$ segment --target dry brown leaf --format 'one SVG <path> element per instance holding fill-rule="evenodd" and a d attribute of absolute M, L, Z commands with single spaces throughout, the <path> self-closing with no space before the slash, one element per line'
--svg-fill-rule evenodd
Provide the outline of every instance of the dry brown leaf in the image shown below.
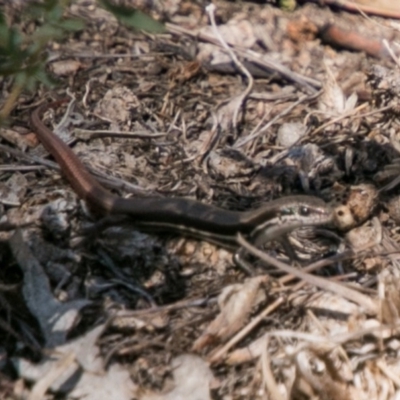
<path fill-rule="evenodd" d="M 64 76 L 73 75 L 81 68 L 83 68 L 83 64 L 78 61 L 71 59 L 67 60 L 64 60 L 52 62 L 50 65 L 50 67 L 53 73 L 58 76 Z"/>
<path fill-rule="evenodd" d="M 208 345 L 218 341 L 223 340 L 231 336 L 243 326 L 252 308 L 259 300 L 259 296 L 264 294 L 261 286 L 268 282 L 269 278 L 265 276 L 258 277 L 249 279 L 242 284 L 238 284 L 225 287 L 218 300 L 220 308 L 220 312 L 216 318 L 212 321 L 205 331 L 196 341 L 193 346 L 193 351 L 199 351 Z"/>

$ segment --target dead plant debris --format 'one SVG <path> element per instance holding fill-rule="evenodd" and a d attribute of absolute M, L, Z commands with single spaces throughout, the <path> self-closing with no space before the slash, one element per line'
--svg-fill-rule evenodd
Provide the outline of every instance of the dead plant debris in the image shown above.
<path fill-rule="evenodd" d="M 398 141 L 400 80 L 398 43 L 400 37 L 398 21 L 357 13 L 349 2 L 339 2 L 344 11 L 327 7 L 333 1 L 299 5 L 292 13 L 261 2 L 214 1 L 215 10 L 200 1 L 147 2 L 148 12 L 165 22 L 167 33 L 157 35 L 128 31 L 93 0 L 79 0 L 71 3 L 69 14 L 86 19 L 86 28 L 64 43 L 49 43 L 50 69 L 63 82 L 54 90 L 39 89 L 20 97 L 8 127 L 1 129 L 0 227 L 2 267 L 0 273 L 0 399 L 227 399 L 394 399 L 400 397 L 400 329 L 399 196 L 400 146 Z M 210 243 L 134 229 L 124 217 L 100 219 L 77 197 L 45 150 L 38 146 L 29 125 L 29 115 L 38 104 L 68 93 L 76 100 L 68 106 L 47 112 L 44 118 L 73 149 L 100 183 L 121 196 L 185 197 L 230 210 L 247 211 L 273 199 L 295 194 L 317 195 L 334 206 L 334 226 L 294 231 L 288 240 L 300 258 L 292 265 L 281 242 L 269 242 L 259 259 L 245 256 L 259 276 L 248 277 L 233 265 L 231 252 Z M 4 10 L 10 20 L 18 23 L 19 2 L 8 2 Z M 379 15 L 379 1 L 368 7 L 362 2 L 360 10 Z M 382 5 L 382 15 L 395 17 L 399 10 Z M 8 80 L 2 79 L 2 93 L 8 93 Z"/>

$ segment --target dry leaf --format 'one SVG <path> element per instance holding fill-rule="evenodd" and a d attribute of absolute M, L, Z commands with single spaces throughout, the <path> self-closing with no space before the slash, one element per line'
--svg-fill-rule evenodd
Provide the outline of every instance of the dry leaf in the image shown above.
<path fill-rule="evenodd" d="M 68 60 L 64 60 L 52 62 L 50 65 L 50 68 L 55 75 L 59 76 L 63 76 L 74 75 L 79 69 L 83 67 L 82 63 L 79 63 L 81 62 L 74 60 L 70 59 Z"/>
<path fill-rule="evenodd" d="M 252 308 L 259 300 L 259 296 L 264 294 L 262 289 L 262 285 L 268 282 L 269 278 L 265 276 L 258 277 L 249 279 L 242 284 L 237 284 L 225 287 L 218 300 L 220 308 L 220 312 L 216 318 L 210 324 L 202 335 L 196 341 L 193 347 L 194 351 L 199 351 L 207 345 L 216 341 L 222 340 L 231 336 L 243 326 Z"/>
<path fill-rule="evenodd" d="M 172 360 L 173 376 L 173 384 L 174 388 L 169 392 L 162 394 L 157 394 L 153 393 L 142 396 L 139 400 L 206 400 L 211 399 L 210 394 L 210 387 L 214 378 L 212 372 L 206 363 L 199 357 L 189 354 L 184 354 Z"/>

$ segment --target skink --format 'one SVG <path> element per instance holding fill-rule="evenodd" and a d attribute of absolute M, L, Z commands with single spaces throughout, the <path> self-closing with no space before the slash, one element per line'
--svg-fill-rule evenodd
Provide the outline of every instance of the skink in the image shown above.
<path fill-rule="evenodd" d="M 46 149 L 56 160 L 75 192 L 93 208 L 106 214 L 122 214 L 130 217 L 135 225 L 149 229 L 177 232 L 183 234 L 213 242 L 229 247 L 237 248 L 236 237 L 238 233 L 250 238 L 255 245 L 259 245 L 270 240 L 278 239 L 291 231 L 300 227 L 328 224 L 332 221 L 332 212 L 330 207 L 321 199 L 311 196 L 302 195 L 290 196 L 268 202 L 267 204 L 254 210 L 241 212 L 224 210 L 211 205 L 207 205 L 197 201 L 181 198 L 123 198 L 112 193 L 103 187 L 88 171 L 84 165 L 70 148 L 42 122 L 41 116 L 47 109 L 56 107 L 66 100 L 42 105 L 31 114 L 31 123 L 40 141 Z"/>

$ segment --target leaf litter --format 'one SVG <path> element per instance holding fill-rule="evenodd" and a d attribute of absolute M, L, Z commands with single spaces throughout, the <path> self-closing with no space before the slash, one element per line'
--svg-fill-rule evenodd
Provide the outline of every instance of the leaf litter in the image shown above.
<path fill-rule="evenodd" d="M 28 221 L 32 225 L 15 232 L 1 231 L 3 262 L 0 297 L 4 311 L 0 315 L 1 354 L 5 361 L 0 364 L 0 393 L 18 395 L 33 399 L 51 398 L 182 399 L 236 398 L 393 399 L 399 396 L 399 327 L 398 212 L 400 203 L 395 187 L 399 169 L 397 134 L 399 71 L 387 52 L 372 52 L 378 38 L 385 38 L 395 57 L 399 33 L 392 21 L 355 14 L 337 13 L 328 8 L 306 3 L 290 13 L 270 5 L 216 1 L 216 9 L 206 12 L 199 3 L 177 1 L 172 8 L 160 2 L 149 12 L 170 17 L 166 35 L 151 35 L 129 32 L 93 2 L 76 1 L 69 12 L 86 18 L 88 25 L 77 37 L 52 48 L 53 73 L 69 79 L 55 91 L 63 95 L 68 87 L 78 100 L 62 124 L 74 144 L 74 149 L 103 185 L 126 196 L 189 197 L 228 209 L 245 210 L 289 194 L 305 193 L 317 195 L 334 204 L 336 229 L 296 231 L 290 240 L 303 259 L 301 274 L 283 273 L 279 266 L 291 264 L 277 242 L 265 248 L 268 265 L 252 259 L 260 276 L 248 278 L 233 266 L 230 253 L 211 244 L 172 236 L 136 231 L 124 220 L 95 222 L 86 206 L 79 201 L 43 152 L 23 154 L 33 140 L 16 134 L 27 130 L 30 100 L 22 97 L 11 125 L 2 137 L 18 148 L 2 147 L 3 167 L 3 220 L 17 227 Z M 362 38 L 367 56 L 351 43 L 352 52 L 334 37 L 345 29 L 353 40 Z M 208 21 L 215 12 L 222 38 L 229 42 L 228 50 Z M 67 273 L 46 274 L 59 263 Z M 19 7 L 6 9 L 14 19 Z M 50 117 L 60 122 L 59 112 Z M 338 29 L 325 29 L 328 22 Z"/>

